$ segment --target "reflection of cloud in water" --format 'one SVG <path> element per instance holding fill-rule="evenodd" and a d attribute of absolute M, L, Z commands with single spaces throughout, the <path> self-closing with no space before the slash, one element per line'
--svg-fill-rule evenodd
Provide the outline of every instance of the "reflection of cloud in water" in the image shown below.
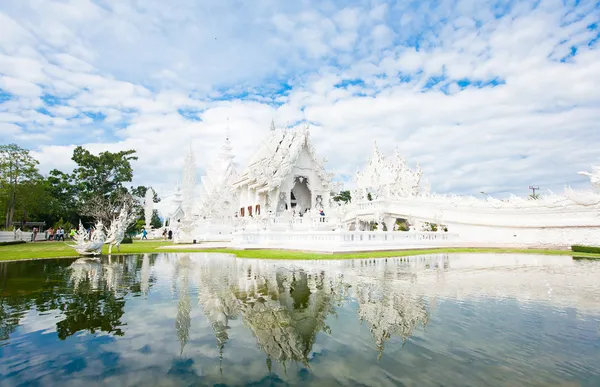
<path fill-rule="evenodd" d="M 600 264 L 574 263 L 570 257 L 547 257 L 512 255 L 446 255 L 346 261 L 276 261 L 242 260 L 223 255 L 197 254 L 161 254 L 94 260 L 77 260 L 63 275 L 69 285 L 66 293 L 78 293 L 66 299 L 64 312 L 41 316 L 29 311 L 23 321 L 30 326 L 13 335 L 33 335 L 38 330 L 52 333 L 55 315 L 65 319 L 58 336 L 69 339 L 62 348 L 23 342 L 5 357 L 16 362 L 30 356 L 37 364 L 57 362 L 50 349 L 68 359 L 83 350 L 89 365 L 66 384 L 75 385 L 93 377 L 106 383 L 141 384 L 151 381 L 155 384 L 199 383 L 237 385 L 243 380 L 267 383 L 267 366 L 288 383 L 309 385 L 344 384 L 398 385 L 408 380 L 457 382 L 467 372 L 471 386 L 484 379 L 515 382 L 499 371 L 509 363 L 523 372 L 528 361 L 544 372 L 565 365 L 563 356 L 573 357 L 571 347 L 562 347 L 563 353 L 549 356 L 552 347 L 560 348 L 562 340 L 577 340 L 583 358 L 571 366 L 589 373 L 588 366 L 597 358 L 579 319 L 575 330 L 565 329 L 564 311 L 543 311 L 544 306 L 577 307 L 575 314 L 599 310 L 598 280 Z M 105 376 L 99 356 L 106 350 L 119 354 L 114 376 Z M 539 326 L 546 338 L 537 342 L 528 313 L 535 313 L 534 319 L 548 321 L 548 326 Z M 81 331 L 96 332 L 106 320 L 112 322 L 104 337 L 73 335 Z M 557 335 L 548 328 L 559 317 L 564 333 Z M 102 340 L 103 344 L 96 353 L 86 346 Z M 74 342 L 86 343 L 85 349 L 74 350 Z M 42 382 L 65 382 L 57 375 Z M 20 383 L 27 381 L 26 375 L 13 378 Z M 437 369 L 427 368 L 429 362 L 435 362 Z M 488 337 L 497 340 L 491 349 Z M 473 358 L 480 364 L 466 365 Z M 193 297 L 197 297 L 199 307 L 194 307 Z M 532 303 L 529 308 L 519 308 L 524 303 Z M 520 328 L 510 328 L 510 324 L 522 324 Z M 514 347 L 521 342 L 526 350 Z M 417 374 L 426 367 L 426 376 Z M 288 367 L 285 377 L 280 367 Z M 539 376 L 537 381 L 552 381 Z M 126 341 L 114 336 L 124 334 Z"/>

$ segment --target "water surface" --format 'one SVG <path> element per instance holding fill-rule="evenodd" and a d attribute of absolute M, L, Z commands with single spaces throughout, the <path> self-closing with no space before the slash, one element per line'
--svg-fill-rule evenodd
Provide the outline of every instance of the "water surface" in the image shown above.
<path fill-rule="evenodd" d="M 160 254 L 104 258 L 100 260 L 70 259 L 0 263 L 0 386 L 139 386 L 189 386 L 193 385 L 250 386 L 293 385 L 414 386 L 600 386 L 600 262 L 561 257 L 522 255 L 436 255 L 405 258 L 309 262 L 236 259 L 226 255 L 200 253 L 196 254 Z"/>

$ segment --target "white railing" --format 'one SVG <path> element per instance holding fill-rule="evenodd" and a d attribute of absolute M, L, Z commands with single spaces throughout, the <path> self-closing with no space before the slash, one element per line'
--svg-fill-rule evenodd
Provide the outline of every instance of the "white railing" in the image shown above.
<path fill-rule="evenodd" d="M 26 232 L 14 233 L 14 231 L 0 231 L 0 242 L 17 241 L 24 241 L 28 242 L 32 241 L 33 237 L 33 232 Z M 46 240 L 46 235 L 45 231 L 40 233 L 37 233 L 36 237 L 36 241 L 42 241 Z"/>
<path fill-rule="evenodd" d="M 319 245 L 325 247 L 340 247 L 361 245 L 376 246 L 388 246 L 392 245 L 396 246 L 409 245 L 431 245 L 442 244 L 450 240 L 454 240 L 459 237 L 455 234 L 444 232 L 380 232 L 374 231 L 370 232 L 329 231 L 304 231 L 300 232 L 288 231 L 260 231 L 258 232 L 246 231 L 234 233 L 233 240 L 235 244 L 245 245 L 248 244 L 269 246 L 269 245 L 301 247 L 302 245 L 311 246 Z"/>

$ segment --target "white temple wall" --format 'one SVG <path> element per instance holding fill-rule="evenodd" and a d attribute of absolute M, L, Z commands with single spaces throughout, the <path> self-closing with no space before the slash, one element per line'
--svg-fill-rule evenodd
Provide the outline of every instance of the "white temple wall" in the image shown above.
<path fill-rule="evenodd" d="M 592 245 L 596 245 L 600 244 L 600 227 L 509 227 L 489 226 L 460 224 L 447 222 L 448 231 L 459 235 L 462 242 L 467 243 L 472 243 L 476 245 L 496 245 L 500 244 L 510 246 L 538 246 L 567 247 L 575 244 Z"/>

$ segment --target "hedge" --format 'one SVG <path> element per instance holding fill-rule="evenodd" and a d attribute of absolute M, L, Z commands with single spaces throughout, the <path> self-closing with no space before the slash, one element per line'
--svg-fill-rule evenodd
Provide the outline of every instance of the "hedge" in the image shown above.
<path fill-rule="evenodd" d="M 8 241 L 4 242 L 0 242 L 0 246 L 5 246 L 12 245 L 23 244 L 27 242 L 25 241 Z"/>
<path fill-rule="evenodd" d="M 574 245 L 570 247 L 572 251 L 575 252 L 589 253 L 600 254 L 600 247 L 592 246 Z"/>
<path fill-rule="evenodd" d="M 133 242 L 132 238 L 130 237 L 124 237 L 121 243 L 122 244 L 132 244 Z"/>

